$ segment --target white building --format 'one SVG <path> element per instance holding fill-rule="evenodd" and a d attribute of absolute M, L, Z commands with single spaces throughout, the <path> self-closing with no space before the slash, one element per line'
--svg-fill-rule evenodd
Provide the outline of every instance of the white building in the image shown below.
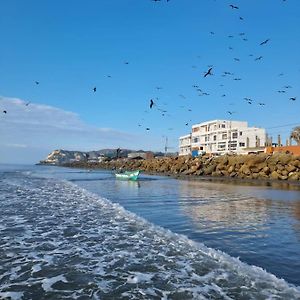
<path fill-rule="evenodd" d="M 205 151 L 206 153 L 219 154 L 231 153 L 244 154 L 251 152 L 257 152 L 265 148 L 266 136 L 265 128 L 249 127 L 247 122 L 226 120 L 213 120 L 193 125 L 191 134 L 183 136 L 179 138 L 179 155 L 184 155 L 193 154 L 198 151 Z"/>
<path fill-rule="evenodd" d="M 191 154 L 191 138 L 192 134 L 190 132 L 190 134 L 183 136 L 179 138 L 179 155 L 187 155 Z"/>

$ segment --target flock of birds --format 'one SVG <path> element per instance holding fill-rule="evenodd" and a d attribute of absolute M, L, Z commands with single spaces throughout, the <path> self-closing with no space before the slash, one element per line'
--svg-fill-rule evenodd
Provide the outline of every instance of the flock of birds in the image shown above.
<path fill-rule="evenodd" d="M 149 109 L 151 110 L 155 109 L 160 112 L 162 116 L 167 116 L 168 111 L 161 106 L 157 103 L 159 99 L 157 96 L 155 99 L 149 99 Z M 200 96 L 208 96 L 211 94 L 206 91 L 200 88 L 198 84 L 191 85 Z M 207 70 L 203 74 L 203 78 L 207 78 L 214 75 L 215 66 L 209 65 Z M 267 104 L 263 102 L 257 102 L 251 98 L 247 97 L 242 98 L 247 104 L 251 105 L 255 103 L 260 106 L 264 106 Z M 228 71 L 224 71 L 221 76 L 224 77 L 231 77 L 235 81 L 239 81 L 243 79 L 235 77 L 233 72 Z M 288 90 L 292 89 L 292 85 L 286 85 L 276 92 L 283 94 L 287 93 Z M 270 44 L 271 40 L 269 37 L 257 44 L 260 46 L 264 46 Z M 244 41 L 248 41 L 245 32 L 242 32 L 238 34 L 242 39 Z M 239 6 L 230 3 L 229 8 L 233 10 L 239 10 Z M 253 54 L 249 54 L 250 57 L 254 57 L 254 61 L 259 61 L 263 59 L 261 55 L 256 57 L 255 58 Z M 240 58 L 234 56 L 233 60 L 238 63 L 240 62 Z M 235 111 L 228 110 L 227 113 L 229 115 L 234 115 Z M 92 89 L 93 94 L 97 92 L 97 88 L 95 85 Z M 290 101 L 296 101 L 297 97 L 295 96 L 289 98 Z M 186 96 L 182 94 L 178 94 L 182 99 L 186 99 Z M 226 36 L 230 39 L 234 38 L 233 34 Z M 188 126 L 192 120 L 187 121 L 189 122 L 185 122 L 185 126 Z M 35 85 L 39 85 L 41 83 L 38 81 L 34 81 Z M 158 91 L 164 88 L 157 86 L 156 89 Z M 244 17 L 239 16 L 239 20 L 244 21 Z M 215 31 L 210 31 L 210 35 L 215 35 Z M 5 109 L 2 114 L 6 114 L 9 112 Z M 146 132 L 150 130 L 150 127 L 145 127 Z M 130 63 L 128 61 L 124 61 L 124 64 L 127 65 Z M 151 0 L 154 2 L 161 2 L 161 0 Z M 222 98 L 227 96 L 225 93 L 221 95 Z M 229 46 L 228 49 L 233 50 L 233 46 Z M 24 105 L 29 106 L 31 102 L 28 102 Z M 137 126 L 142 127 L 141 121 Z M 224 88 L 224 84 L 220 84 L 219 86 Z M 285 74 L 281 73 L 277 76 L 282 76 Z M 105 75 L 109 78 L 113 77 L 110 75 Z M 188 111 L 191 112 L 192 111 L 189 107 Z M 192 66 L 192 68 L 196 68 L 196 66 Z M 174 128 L 169 128 L 167 129 L 171 130 Z M 171 0 L 166 0 L 167 3 Z M 281 0 L 284 2 L 287 0 Z M 181 108 L 185 108 L 182 105 Z M 146 119 L 142 119 L 143 121 Z"/>
<path fill-rule="evenodd" d="M 259 101 L 255 101 L 254 99 L 247 97 L 242 98 L 247 104 L 251 105 L 255 103 L 259 106 L 262 107 L 266 105 L 266 103 Z M 199 96 L 208 96 L 211 94 L 201 88 L 196 83 L 191 87 L 195 88 L 195 89 Z M 203 74 L 203 79 L 214 75 L 213 70 L 214 72 L 215 66 L 209 65 L 207 70 Z M 243 79 L 238 77 L 234 77 L 234 72 L 224 71 L 221 77 L 232 76 L 234 81 L 240 81 Z M 157 107 L 158 110 L 162 112 L 162 116 L 165 116 L 166 110 L 163 110 L 157 106 L 153 99 L 150 99 L 149 106 L 150 109 Z M 277 91 L 279 93 L 288 93 L 286 92 L 293 87 L 290 85 L 285 85 L 283 88 Z M 258 43 L 259 46 L 263 46 L 267 45 L 271 42 L 271 38 L 267 38 Z M 249 57 L 253 57 L 254 61 L 261 61 L 263 58 L 262 54 L 256 57 L 255 58 L 253 54 L 249 54 Z M 242 32 L 238 34 L 242 39 L 244 41 L 249 41 L 246 37 L 246 33 Z M 233 10 L 239 10 L 239 6 L 230 3 L 229 7 Z M 231 116 L 237 112 L 229 110 L 226 113 Z M 289 98 L 290 101 L 296 101 L 298 97 L 294 96 Z M 240 58 L 234 56 L 233 60 L 236 62 L 240 62 Z M 186 99 L 185 95 L 180 94 L 179 96 L 184 99 Z M 228 35 L 229 40 L 235 37 L 232 35 Z M 239 20 L 244 21 L 244 17 L 239 16 Z M 210 35 L 215 35 L 215 31 L 210 31 Z M 229 46 L 228 49 L 233 50 L 233 46 Z M 160 0 L 151 0 L 155 2 L 160 2 Z M 221 97 L 226 97 L 226 94 L 222 94 Z M 277 76 L 282 76 L 285 74 L 281 73 Z M 190 122 L 186 122 L 185 125 L 188 126 Z M 221 87 L 224 87 L 224 84 L 220 84 Z M 282 2 L 286 2 L 286 0 L 282 0 Z M 192 66 L 192 68 L 196 68 L 196 66 Z M 150 130 L 147 126 L 146 130 Z M 185 108 L 182 105 L 181 108 Z M 188 111 L 192 111 L 190 108 Z M 137 125 L 141 127 L 141 124 Z M 170 127 L 169 130 L 173 130 Z"/>

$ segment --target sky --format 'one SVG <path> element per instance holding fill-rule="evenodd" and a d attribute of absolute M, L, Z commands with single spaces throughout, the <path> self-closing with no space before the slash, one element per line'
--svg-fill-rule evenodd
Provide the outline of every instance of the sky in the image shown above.
<path fill-rule="evenodd" d="M 33 163 L 45 158 L 48 153 L 55 149 L 80 150 L 84 151 L 119 147 L 124 148 L 163 151 L 167 137 L 170 152 L 178 151 L 178 137 L 190 133 L 192 124 L 217 119 L 228 119 L 246 121 L 252 126 L 263 127 L 275 140 L 280 133 L 284 140 L 300 120 L 300 0 L 294 0 L 169 0 L 154 1 L 148 0 L 44 0 L 0 0 L 0 163 Z M 211 66 L 213 75 L 203 76 Z M 150 98 L 154 101 L 153 109 L 149 108 Z M 234 74 L 224 76 L 224 71 Z M 250 104 L 243 98 L 251 98 Z M 239 8 L 231 8 L 230 4 Z"/>

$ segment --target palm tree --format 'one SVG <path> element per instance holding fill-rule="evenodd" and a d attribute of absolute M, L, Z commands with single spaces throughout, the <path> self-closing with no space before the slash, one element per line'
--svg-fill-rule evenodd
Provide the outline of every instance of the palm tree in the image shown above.
<path fill-rule="evenodd" d="M 300 145 L 300 126 L 298 126 L 294 128 L 293 129 L 291 133 L 290 138 L 294 140 L 297 144 L 298 145 Z"/>

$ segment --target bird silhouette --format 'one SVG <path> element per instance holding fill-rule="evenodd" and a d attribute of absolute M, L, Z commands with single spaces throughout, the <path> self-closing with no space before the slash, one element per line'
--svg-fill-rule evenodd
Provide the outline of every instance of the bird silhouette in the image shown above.
<path fill-rule="evenodd" d="M 239 7 L 231 4 L 229 6 L 233 9 L 239 9 Z"/>
<path fill-rule="evenodd" d="M 151 129 L 147 127 L 146 130 L 149 131 Z"/>
<path fill-rule="evenodd" d="M 265 103 L 259 102 L 258 105 L 263 106 L 265 105 Z"/>
<path fill-rule="evenodd" d="M 125 61 L 124 64 L 128 65 L 130 63 L 127 61 Z M 156 1 L 161 1 L 159 0 L 153 0 Z"/>
<path fill-rule="evenodd" d="M 4 112 L 2 113 L 7 114 L 7 111 L 5 110 L 2 111 Z"/>
<path fill-rule="evenodd" d="M 235 61 L 239 62 L 241 60 L 238 58 L 234 58 Z"/>
<path fill-rule="evenodd" d="M 228 114 L 231 115 L 235 113 L 236 112 L 231 111 L 227 111 Z"/>
<path fill-rule="evenodd" d="M 212 72 L 212 67 L 208 69 L 208 70 L 204 75 L 204 77 L 207 77 L 208 75 L 212 75 L 211 70 Z"/>
<path fill-rule="evenodd" d="M 24 105 L 26 106 L 30 106 L 28 105 L 32 102 L 28 102 Z"/>
<path fill-rule="evenodd" d="M 239 17 L 240 20 L 244 20 L 244 18 L 243 17 Z"/>
<path fill-rule="evenodd" d="M 185 126 L 188 126 L 188 123 L 186 123 Z"/>
<path fill-rule="evenodd" d="M 35 81 L 35 84 L 38 85 L 39 85 L 39 81 Z"/>
<path fill-rule="evenodd" d="M 97 88 L 95 86 L 93 89 L 93 92 L 96 92 Z"/>
<path fill-rule="evenodd" d="M 154 104 L 153 100 L 151 98 L 150 101 L 150 108 L 151 110 Z"/>
<path fill-rule="evenodd" d="M 295 101 L 296 101 L 296 97 L 290 97 L 290 100 Z"/>
<path fill-rule="evenodd" d="M 260 60 L 264 57 L 260 56 L 256 58 L 255 57 L 255 61 L 256 61 Z"/>
<path fill-rule="evenodd" d="M 262 45 L 267 44 L 270 40 L 271 39 L 267 39 L 262 42 L 259 44 Z"/>

